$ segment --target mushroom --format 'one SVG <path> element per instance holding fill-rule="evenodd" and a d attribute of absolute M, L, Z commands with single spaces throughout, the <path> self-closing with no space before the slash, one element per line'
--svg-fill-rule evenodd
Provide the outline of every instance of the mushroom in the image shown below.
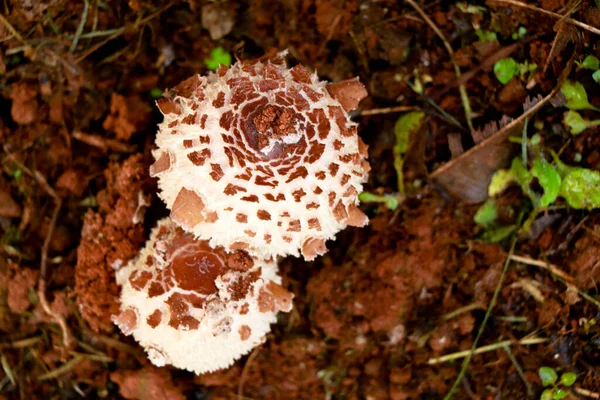
<path fill-rule="evenodd" d="M 270 61 L 239 61 L 229 68 L 223 66 L 206 77 L 196 75 L 183 82 L 159 100 L 158 105 L 164 115 L 156 140 L 155 161 L 150 170 L 152 176 L 158 177 L 159 195 L 171 211 L 170 217 L 187 231 L 204 240 L 209 240 L 212 247 L 223 247 L 226 251 L 245 250 L 253 256 L 268 258 L 302 253 L 307 261 L 326 252 L 325 243 L 348 225 L 362 227 L 369 221 L 358 207 L 358 196 L 368 176 L 367 147 L 357 134 L 357 124 L 350 120 L 348 114 L 367 94 L 358 78 L 334 84 L 326 84 L 299 64 L 289 70 L 284 63 L 285 51 Z"/>
<path fill-rule="evenodd" d="M 137 258 L 116 272 L 117 283 L 122 286 L 120 312 L 113 320 L 125 335 L 131 334 L 145 349 L 151 362 L 157 366 L 169 364 L 198 374 L 228 367 L 237 359 L 265 340 L 265 336 L 270 330 L 270 324 L 276 322 L 277 311 L 291 311 L 293 294 L 280 286 L 281 279 L 277 274 L 277 264 L 273 261 L 264 261 L 251 257 L 244 251 L 226 252 L 222 249 L 212 249 L 206 241 L 196 240 L 193 235 L 182 230 L 169 217 L 159 221 L 145 247 Z"/>

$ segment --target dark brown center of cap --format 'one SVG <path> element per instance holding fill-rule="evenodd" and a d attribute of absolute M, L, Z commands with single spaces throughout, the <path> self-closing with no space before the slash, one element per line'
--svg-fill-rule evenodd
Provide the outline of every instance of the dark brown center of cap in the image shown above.
<path fill-rule="evenodd" d="M 253 119 L 254 124 L 258 133 L 258 149 L 261 150 L 269 145 L 269 139 L 278 139 L 294 132 L 296 119 L 294 111 L 273 105 L 268 105 L 258 112 L 258 114 Z"/>

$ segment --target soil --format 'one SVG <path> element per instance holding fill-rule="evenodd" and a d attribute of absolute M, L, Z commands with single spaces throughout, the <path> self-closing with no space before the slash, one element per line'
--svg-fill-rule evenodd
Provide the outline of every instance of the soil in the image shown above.
<path fill-rule="evenodd" d="M 600 212 L 573 210 L 561 200 L 536 218 L 528 234 L 518 237 L 512 250 L 510 238 L 489 244 L 473 218 L 479 206 L 462 201 L 427 180 L 427 175 L 475 145 L 479 139 L 469 131 L 458 86 L 465 83 L 476 129 L 507 116 L 520 117 L 526 99 L 549 94 L 560 82 L 563 70 L 586 87 L 590 103 L 600 108 L 600 92 L 590 73 L 573 63 L 588 54 L 600 55 L 598 36 L 584 27 L 561 27 L 551 15 L 499 1 L 474 4 L 425 0 L 418 4 L 429 22 L 407 2 L 338 0 L 168 1 L 131 0 L 127 2 L 52 0 L 0 3 L 0 281 L 0 399 L 404 399 L 442 399 L 451 392 L 456 399 L 538 399 L 544 389 L 537 372 L 543 366 L 577 374 L 577 381 L 568 391 L 569 398 L 600 398 L 600 315 L 597 286 L 600 279 Z M 370 95 L 351 116 L 359 125 L 359 134 L 369 146 L 370 179 L 364 190 L 381 195 L 398 191 L 394 162 L 394 126 L 400 114 L 395 110 L 365 111 L 400 106 L 414 107 L 425 111 L 425 124 L 405 160 L 406 195 L 394 211 L 381 204 L 361 204 L 371 221 L 365 229 L 348 228 L 327 244 L 330 252 L 311 263 L 289 257 L 280 263 L 285 288 L 295 294 L 293 312 L 282 315 L 264 344 L 226 370 L 198 376 L 167 367 L 153 367 L 135 341 L 120 334 L 110 317 L 118 311 L 118 291 L 113 272 L 137 254 L 155 223 L 168 213 L 156 194 L 156 180 L 149 177 L 156 126 L 162 117 L 155 103 L 162 93 L 195 74 L 204 74 L 211 50 L 218 46 L 241 59 L 266 58 L 288 48 L 290 66 L 299 63 L 333 83 L 358 76 Z M 573 137 L 562 123 L 564 108 L 545 105 L 528 125 L 528 134 L 539 133 L 546 146 L 560 152 L 563 161 L 596 170 L 600 169 L 600 127 L 591 128 Z M 532 7 L 569 16 L 591 27 L 600 26 L 600 8 L 592 1 L 542 0 L 528 2 Z M 502 85 L 491 70 L 496 60 L 507 56 L 539 66 L 531 75 Z M 518 223 L 519 212 L 530 207 L 519 189 L 511 189 L 498 198 L 500 221 L 506 225 Z M 473 355 L 457 387 L 452 389 L 465 359 L 456 354 L 471 349 L 485 321 L 477 348 L 492 346 Z M 459 80 L 446 48 L 429 24 L 433 23 L 444 33 L 463 75 Z M 287 125 L 279 113 L 263 123 Z M 498 296 L 488 320 L 485 313 L 498 289 Z M 485 32 L 496 32 L 496 40 L 479 40 Z M 552 272 L 535 260 L 552 262 Z M 580 111 L 587 119 L 597 119 L 593 112 Z M 513 38 L 522 26 L 527 36 Z M 510 255 L 523 257 L 507 264 Z"/>

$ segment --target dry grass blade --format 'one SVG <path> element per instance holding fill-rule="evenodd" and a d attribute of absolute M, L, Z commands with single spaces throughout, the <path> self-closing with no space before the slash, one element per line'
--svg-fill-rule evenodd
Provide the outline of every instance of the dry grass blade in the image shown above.
<path fill-rule="evenodd" d="M 87 358 L 81 355 L 78 355 L 73 358 L 64 364 L 57 368 L 37 377 L 38 381 L 43 381 L 56 378 L 71 371 L 80 363 Z"/>
<path fill-rule="evenodd" d="M 460 80 L 461 76 L 461 72 L 455 58 L 454 52 L 450 44 L 442 32 L 428 15 L 412 0 L 404 0 L 410 4 L 431 28 L 442 41 L 449 55 L 451 62 L 452 62 L 457 80 Z M 472 111 L 465 85 L 463 84 L 459 84 L 459 91 L 463 105 L 468 126 L 471 132 L 474 130 L 472 123 Z"/>
<path fill-rule="evenodd" d="M 507 340 L 498 342 L 493 344 L 480 347 L 474 350 L 472 354 L 476 355 L 504 348 L 504 347 L 514 345 L 534 345 L 547 342 L 550 339 L 542 338 L 537 338 L 526 338 L 519 340 Z M 471 352 L 471 350 L 467 350 L 449 354 L 439 357 L 431 358 L 426 362 L 430 365 L 434 365 L 467 357 Z"/>
<path fill-rule="evenodd" d="M 42 336 L 36 336 L 29 338 L 23 339 L 8 343 L 0 343 L 0 349 L 17 349 L 26 348 L 32 346 L 36 344 L 42 340 Z"/>
<path fill-rule="evenodd" d="M 11 367 L 10 366 L 4 354 L 0 354 L 0 363 L 4 372 L 10 381 L 13 386 L 16 386 L 16 380 Z"/>
<path fill-rule="evenodd" d="M 508 137 L 521 131 L 526 120 L 530 119 L 538 111 L 558 92 L 560 84 L 549 94 L 519 117 L 509 123 L 496 133 L 459 156 L 453 159 L 432 173 L 430 179 L 437 185 L 455 197 L 471 203 L 477 203 L 486 199 L 488 195 L 488 187 L 494 173 L 500 168 L 504 167 L 510 160 L 514 152 L 514 145 L 507 141 Z"/>

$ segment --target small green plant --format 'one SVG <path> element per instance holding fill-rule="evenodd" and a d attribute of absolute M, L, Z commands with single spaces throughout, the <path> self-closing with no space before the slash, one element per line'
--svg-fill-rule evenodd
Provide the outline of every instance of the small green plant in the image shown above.
<path fill-rule="evenodd" d="M 155 87 L 151 89 L 149 94 L 152 99 L 158 99 L 162 97 L 164 92 L 165 91 L 158 87 Z"/>
<path fill-rule="evenodd" d="M 600 111 L 600 110 L 589 103 L 587 94 L 585 89 L 581 83 L 567 80 L 562 84 L 561 91 L 565 97 L 567 102 L 566 107 L 572 110 L 583 110 L 587 109 L 591 110 Z"/>
<path fill-rule="evenodd" d="M 578 69 L 585 69 L 596 70 L 600 69 L 600 60 L 596 57 L 592 55 L 587 55 L 581 63 L 577 63 L 578 65 Z"/>
<path fill-rule="evenodd" d="M 600 207 L 600 171 L 570 166 L 562 162 L 555 153 L 551 151 L 553 164 L 545 159 L 540 148 L 534 147 L 534 159 L 530 168 L 525 165 L 520 157 L 514 159 L 510 169 L 503 169 L 496 172 L 492 178 L 488 191 L 489 196 L 492 197 L 500 193 L 512 184 L 518 184 L 531 201 L 535 209 L 540 211 L 553 204 L 558 197 L 563 197 L 572 208 L 589 210 Z M 544 193 L 540 195 L 530 186 L 535 177 Z"/>
<path fill-rule="evenodd" d="M 220 65 L 230 66 L 232 61 L 231 55 L 222 48 L 218 47 L 210 51 L 210 58 L 203 60 L 208 69 L 212 70 L 216 70 Z"/>
<path fill-rule="evenodd" d="M 516 40 L 521 39 L 525 37 L 527 32 L 526 28 L 522 26 L 520 26 L 517 31 L 518 32 L 514 32 L 511 36 L 513 40 Z"/>
<path fill-rule="evenodd" d="M 359 200 L 364 203 L 379 203 L 385 205 L 389 209 L 393 211 L 398 207 L 399 203 L 400 196 L 396 195 L 390 194 L 379 195 L 374 193 L 368 192 L 362 192 L 359 196 Z"/>
<path fill-rule="evenodd" d="M 564 118 L 564 125 L 568 128 L 572 135 L 577 135 L 589 128 L 596 126 L 600 126 L 600 119 L 596 120 L 587 120 L 582 117 L 579 113 L 573 110 L 570 110 L 565 113 Z"/>
<path fill-rule="evenodd" d="M 497 35 L 495 32 L 491 31 L 487 31 L 480 29 L 476 29 L 475 32 L 480 42 L 485 43 L 498 40 L 497 39 Z"/>
<path fill-rule="evenodd" d="M 530 75 L 537 69 L 537 64 L 527 62 L 517 63 L 512 57 L 507 57 L 497 62 L 494 66 L 494 73 L 498 80 L 503 84 L 510 82 L 515 76 L 519 76 L 521 80 L 526 81 L 530 79 Z"/>
<path fill-rule="evenodd" d="M 397 174 L 398 190 L 401 195 L 405 194 L 403 169 L 404 165 L 404 157 L 408 150 L 412 141 L 419 131 L 422 125 L 425 114 L 421 111 L 415 111 L 402 115 L 397 121 L 394 128 L 396 143 L 393 150 L 394 154 L 394 166 Z"/>
<path fill-rule="evenodd" d="M 502 84 L 507 84 L 517 74 L 518 70 L 518 64 L 511 56 L 506 58 L 502 59 L 495 63 L 493 70 L 496 77 Z"/>
<path fill-rule="evenodd" d="M 559 381 L 557 372 L 551 367 L 544 366 L 539 369 L 539 376 L 542 382 L 542 385 L 547 388 L 541 394 L 540 400 L 560 400 L 565 398 L 568 394 L 568 388 L 572 386 L 576 381 L 577 375 L 571 372 L 566 372 L 562 374 Z"/>
<path fill-rule="evenodd" d="M 584 69 L 593 70 L 592 78 L 593 78 L 595 82 L 600 83 L 600 60 L 596 57 L 592 55 L 588 55 L 582 62 L 578 63 L 578 69 Z"/>

